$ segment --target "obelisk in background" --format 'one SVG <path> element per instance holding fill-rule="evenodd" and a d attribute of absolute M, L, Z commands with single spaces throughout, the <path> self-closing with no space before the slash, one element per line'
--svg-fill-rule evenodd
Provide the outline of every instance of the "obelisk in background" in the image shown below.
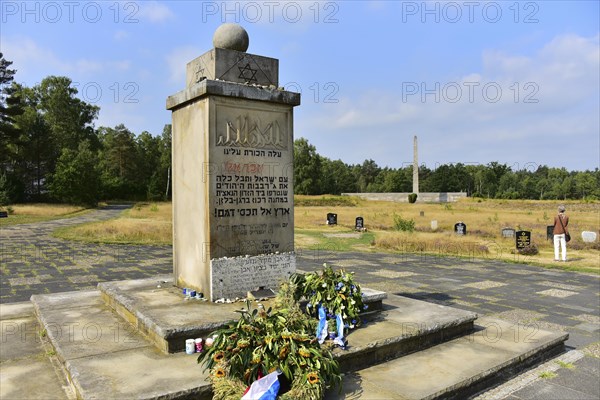
<path fill-rule="evenodd" d="M 412 192 L 418 194 L 419 192 L 419 182 L 418 161 L 418 154 L 417 137 L 415 134 L 414 138 L 413 147 L 413 187 Z"/>

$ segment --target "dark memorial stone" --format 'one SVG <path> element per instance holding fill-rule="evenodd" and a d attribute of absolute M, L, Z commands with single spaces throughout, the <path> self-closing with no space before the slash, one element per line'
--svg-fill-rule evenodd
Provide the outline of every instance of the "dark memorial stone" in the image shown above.
<path fill-rule="evenodd" d="M 357 217 L 355 220 L 355 230 L 363 230 L 364 228 L 364 221 L 363 217 Z"/>
<path fill-rule="evenodd" d="M 553 240 L 554 233 L 554 227 L 553 225 L 551 226 L 547 226 L 547 240 Z"/>
<path fill-rule="evenodd" d="M 516 249 L 522 249 L 530 246 L 531 244 L 531 232 L 529 231 L 517 231 L 516 234 L 515 238 L 516 244 Z"/>
<path fill-rule="evenodd" d="M 467 233 L 467 226 L 463 222 L 459 222 L 454 225 L 454 232 L 458 235 L 466 235 Z"/>
<path fill-rule="evenodd" d="M 328 213 L 327 216 L 327 224 L 330 225 L 337 225 L 337 214 L 333 213 Z"/>
<path fill-rule="evenodd" d="M 6 211 L 0 211 L 0 218 L 7 218 L 8 216 L 8 212 Z"/>

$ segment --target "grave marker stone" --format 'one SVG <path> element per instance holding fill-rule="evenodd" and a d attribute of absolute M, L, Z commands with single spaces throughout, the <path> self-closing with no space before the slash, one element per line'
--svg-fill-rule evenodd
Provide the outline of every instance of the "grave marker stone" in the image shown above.
<path fill-rule="evenodd" d="M 225 24 L 217 29 L 213 38 L 215 48 L 187 64 L 186 89 L 167 98 L 167 109 L 172 110 L 173 242 L 174 278 L 177 286 L 202 291 L 212 302 L 221 297 L 245 297 L 248 292 L 261 287 L 277 289 L 280 282 L 295 272 L 293 182 L 293 107 L 300 105 L 300 94 L 278 89 L 278 60 L 247 53 L 248 35 L 238 24 Z"/>
<path fill-rule="evenodd" d="M 595 232 L 589 231 L 583 231 L 581 235 L 582 236 L 582 240 L 587 243 L 593 243 L 595 242 L 597 238 L 597 234 Z"/>
<path fill-rule="evenodd" d="M 523 231 L 517 231 L 515 235 L 516 248 L 517 250 L 525 248 L 530 246 L 531 244 L 531 232 L 529 231 L 525 231 L 521 230 Z"/>
<path fill-rule="evenodd" d="M 327 216 L 327 225 L 337 225 L 337 214 L 335 213 L 328 213 Z"/>
<path fill-rule="evenodd" d="M 438 229 L 438 221 L 436 220 L 432 220 L 431 223 L 431 229 L 434 231 Z"/>
<path fill-rule="evenodd" d="M 502 229 L 501 233 L 503 238 L 511 238 L 515 236 L 515 229 L 507 227 L 506 227 Z"/>
<path fill-rule="evenodd" d="M 360 231 L 364 230 L 364 221 L 363 217 L 360 217 L 360 216 L 355 219 L 355 230 L 359 230 Z"/>
<path fill-rule="evenodd" d="M 6 211 L 0 211 L 0 218 L 8 218 L 8 212 Z"/>
<path fill-rule="evenodd" d="M 467 233 L 467 226 L 463 222 L 459 222 L 454 225 L 454 232 L 458 235 L 466 235 Z"/>
<path fill-rule="evenodd" d="M 547 226 L 547 232 L 546 230 L 547 236 L 547 240 L 553 240 L 553 235 L 554 237 L 553 230 L 554 232 L 554 227 L 552 224 L 551 226 Z"/>

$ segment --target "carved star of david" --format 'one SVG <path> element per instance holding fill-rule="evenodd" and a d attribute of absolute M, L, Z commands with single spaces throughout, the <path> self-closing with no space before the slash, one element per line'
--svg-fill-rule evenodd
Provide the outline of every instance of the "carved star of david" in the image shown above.
<path fill-rule="evenodd" d="M 238 67 L 240 73 L 241 74 L 237 77 L 243 79 L 247 82 L 257 82 L 256 74 L 258 71 L 257 69 L 253 69 L 251 68 L 249 63 L 248 63 L 243 67 Z"/>
<path fill-rule="evenodd" d="M 196 69 L 195 72 L 195 81 L 196 83 L 200 81 L 205 77 L 204 72 L 204 68 L 201 68 L 201 65 L 199 64 Z"/>

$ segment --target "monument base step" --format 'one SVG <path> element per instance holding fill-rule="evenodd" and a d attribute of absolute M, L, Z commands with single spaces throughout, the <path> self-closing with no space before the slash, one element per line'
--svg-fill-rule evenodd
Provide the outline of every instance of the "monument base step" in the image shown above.
<path fill-rule="evenodd" d="M 349 345 L 347 350 L 335 349 L 333 353 L 346 373 L 342 393 L 328 393 L 329 399 L 350 398 L 378 399 L 459 398 L 474 391 L 478 391 L 519 370 L 561 351 L 568 335 L 514 328 L 507 322 L 483 319 L 474 331 L 474 313 L 398 296 L 388 296 L 378 317 L 348 335 Z M 86 291 L 32 296 L 33 305 L 43 331 L 52 345 L 78 398 L 211 399 L 212 391 L 205 372 L 196 362 L 196 356 L 183 353 L 165 354 L 128 322 L 124 320 L 104 302 L 105 291 Z M 191 300 L 164 304 L 165 299 L 140 290 L 141 281 L 122 283 L 147 301 L 146 308 L 161 304 L 175 316 L 206 321 L 207 325 L 216 324 L 217 317 L 238 308 L 241 304 L 208 304 L 206 314 L 199 315 Z M 155 279 L 154 283 L 159 294 L 165 286 Z"/>
<path fill-rule="evenodd" d="M 34 295 L 31 299 L 42 330 L 54 348 L 56 355 L 64 367 L 68 380 L 79 399 L 212 399 L 212 391 L 210 383 L 206 380 L 207 376 L 196 363 L 196 357 L 183 353 L 166 355 L 159 351 L 128 323 L 123 320 L 104 304 L 98 290 L 44 295 Z"/>
<path fill-rule="evenodd" d="M 185 340 L 192 338 L 207 338 L 210 333 L 231 321 L 237 321 L 240 315 L 234 311 L 245 307 L 245 302 L 238 302 L 227 304 L 218 304 L 191 298 L 186 298 L 179 289 L 173 286 L 173 279 L 171 275 L 163 275 L 156 278 L 99 283 L 98 287 L 106 304 L 147 337 L 161 351 L 165 353 L 185 351 Z M 369 307 L 369 311 L 363 315 L 367 319 L 372 318 L 382 310 L 382 301 L 387 297 L 386 293 L 365 288 L 363 300 Z M 273 298 L 266 298 L 259 301 L 267 308 L 274 302 Z"/>
<path fill-rule="evenodd" d="M 477 319 L 477 324 L 473 333 L 412 354 L 345 375 L 342 391 L 332 390 L 326 394 L 325 400 L 352 399 L 395 399 L 402 400 L 463 399 L 488 389 L 500 383 L 507 381 L 526 369 L 564 352 L 564 343 L 568 338 L 568 334 L 543 331 L 531 326 L 527 327 L 519 326 L 509 322 L 488 318 Z"/>

